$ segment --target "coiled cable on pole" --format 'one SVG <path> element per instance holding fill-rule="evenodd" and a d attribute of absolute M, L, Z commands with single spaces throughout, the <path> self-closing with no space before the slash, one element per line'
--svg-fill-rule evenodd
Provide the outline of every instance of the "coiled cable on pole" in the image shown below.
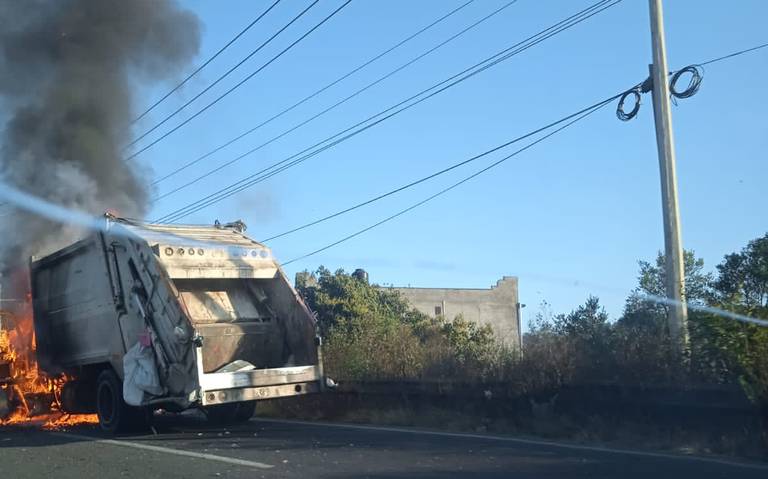
<path fill-rule="evenodd" d="M 624 92 L 621 96 L 617 106 L 616 113 L 617 117 L 622 121 L 629 121 L 635 117 L 639 111 L 641 103 L 640 87 L 638 86 Z M 627 113 L 624 108 L 625 103 L 630 96 L 633 97 L 634 105 L 632 109 Z"/>
<path fill-rule="evenodd" d="M 692 97 L 699 91 L 703 78 L 702 70 L 700 65 L 690 65 L 678 70 L 670 73 L 671 76 L 669 89 L 673 101 L 676 105 L 676 99 L 684 99 Z M 616 113 L 617 117 L 622 121 L 629 121 L 637 116 L 641 105 L 641 94 L 652 91 L 653 87 L 650 77 L 642 83 L 624 92 L 621 96 L 617 106 Z M 677 84 L 686 74 L 689 74 L 687 86 L 683 90 L 679 90 Z M 630 96 L 634 104 L 632 108 L 628 113 L 625 109 L 625 105 L 630 98 Z"/>
<path fill-rule="evenodd" d="M 670 93 L 673 98 L 682 99 L 689 98 L 696 94 L 699 91 L 703 77 L 701 69 L 698 65 L 689 65 L 673 73 L 670 82 Z M 681 91 L 677 89 L 677 84 L 681 77 L 686 74 L 690 74 L 688 81 L 688 85 Z"/>

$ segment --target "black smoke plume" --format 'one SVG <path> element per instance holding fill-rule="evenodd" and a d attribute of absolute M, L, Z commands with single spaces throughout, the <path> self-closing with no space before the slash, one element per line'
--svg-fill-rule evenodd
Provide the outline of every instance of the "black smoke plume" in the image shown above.
<path fill-rule="evenodd" d="M 133 86 L 175 78 L 199 50 L 199 24 L 196 17 L 170 0 L 0 0 L 0 125 L 4 125 L 0 145 L 0 180 L 57 204 L 98 215 L 110 207 L 125 216 L 140 217 L 146 212 L 148 197 L 147 177 L 136 165 L 125 161 L 123 149 L 129 140 L 134 109 Z M 0 207 L 0 271 L 4 261 L 21 259 L 30 254 L 41 254 L 64 245 L 81 233 L 70 227 L 27 214 L 6 204 Z"/>

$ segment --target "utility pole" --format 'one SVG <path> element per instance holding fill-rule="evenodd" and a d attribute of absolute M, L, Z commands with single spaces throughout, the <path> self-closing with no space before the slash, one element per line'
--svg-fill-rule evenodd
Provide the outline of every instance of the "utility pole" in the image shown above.
<path fill-rule="evenodd" d="M 687 308 L 685 297 L 684 263 L 679 214 L 674 143 L 672 129 L 669 83 L 663 21 L 662 0 L 649 0 L 653 63 L 649 67 L 653 87 L 652 91 L 653 105 L 660 172 L 665 243 L 666 273 L 666 288 L 667 296 L 672 302 L 668 306 L 668 325 L 673 345 L 679 353 L 684 353 L 688 347 Z"/>

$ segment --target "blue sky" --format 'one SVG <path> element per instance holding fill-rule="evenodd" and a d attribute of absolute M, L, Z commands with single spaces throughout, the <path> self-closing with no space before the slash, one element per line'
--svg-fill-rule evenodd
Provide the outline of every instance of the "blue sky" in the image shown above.
<path fill-rule="evenodd" d="M 572 310 L 590 294 L 598 295 L 614 318 L 620 312 L 626 295 L 636 284 L 637 259 L 651 259 L 663 246 L 658 165 L 650 97 L 645 97 L 638 117 L 627 124 L 616 120 L 614 104 L 489 172 L 410 213 L 332 249 L 288 266 L 287 274 L 324 265 L 332 269 L 362 267 L 380 284 L 424 286 L 489 287 L 505 274 L 519 276 L 521 301 L 529 305 L 524 316 L 531 316 L 545 299 L 556 312 Z M 244 219 L 254 239 L 264 238 L 348 206 L 486 150 L 644 80 L 651 57 L 647 1 L 627 1 L 261 184 L 183 220 L 193 223 Z M 768 75 L 768 49 L 706 67 L 701 92 L 673 107 L 684 245 L 704 258 L 710 268 L 731 252 L 766 232 L 768 125 L 764 118 L 764 80 Z M 143 170 L 155 179 L 230 139 L 330 82 L 466 1 L 379 1 L 355 0 L 330 22 L 213 108 L 139 157 Z M 407 97 L 588 6 L 592 2 L 520 0 L 494 18 L 328 114 L 198 184 L 157 202 L 147 217 L 156 218 L 303 149 Z M 759 0 L 723 2 L 665 1 L 668 57 L 672 69 L 768 41 L 764 26 L 768 3 Z M 275 136 L 395 68 L 506 3 L 498 0 L 477 0 L 456 15 L 319 96 L 189 170 L 157 185 L 161 194 Z M 422 199 L 503 155 L 495 155 L 378 203 L 270 243 L 277 257 L 285 262 L 340 238 Z M 272 13 L 135 128 L 138 134 L 185 102 L 300 11 L 309 1 L 284 0 Z M 190 0 L 183 5 L 198 14 L 204 27 L 199 62 L 209 57 L 267 6 L 267 2 Z M 209 100 L 261 65 L 342 2 L 322 0 L 312 11 L 205 97 Z M 141 110 L 174 84 L 141 86 L 137 110 Z M 200 100 L 168 124 L 174 125 L 206 103 Z"/>

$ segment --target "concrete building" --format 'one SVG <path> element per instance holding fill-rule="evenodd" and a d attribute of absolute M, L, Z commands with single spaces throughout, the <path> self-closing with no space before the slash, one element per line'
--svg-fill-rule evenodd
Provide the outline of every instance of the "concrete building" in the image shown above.
<path fill-rule="evenodd" d="M 451 320 L 460 313 L 467 320 L 492 327 L 497 337 L 508 345 L 521 348 L 520 305 L 518 295 L 518 278 L 505 276 L 489 289 L 393 287 L 387 289 L 396 289 L 418 310 L 433 317 L 441 315 Z"/>

